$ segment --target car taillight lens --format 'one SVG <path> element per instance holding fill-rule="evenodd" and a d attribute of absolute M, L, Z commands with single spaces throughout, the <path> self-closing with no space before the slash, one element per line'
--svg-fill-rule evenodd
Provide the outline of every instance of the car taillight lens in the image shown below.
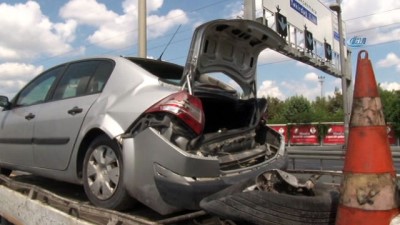
<path fill-rule="evenodd" d="M 190 127 L 196 134 L 200 134 L 204 128 L 204 114 L 201 100 L 185 91 L 180 91 L 169 96 L 163 99 L 149 108 L 145 113 L 154 112 L 168 112 L 174 114 Z"/>

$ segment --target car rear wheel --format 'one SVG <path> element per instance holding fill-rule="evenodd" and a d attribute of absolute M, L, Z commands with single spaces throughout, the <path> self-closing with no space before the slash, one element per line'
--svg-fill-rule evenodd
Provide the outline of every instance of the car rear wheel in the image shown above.
<path fill-rule="evenodd" d="M 135 202 L 128 194 L 125 188 L 123 180 L 123 161 L 121 151 L 119 145 L 114 141 L 110 139 L 105 135 L 101 135 L 93 141 L 85 155 L 83 170 L 83 180 L 85 192 L 89 199 L 94 205 L 109 209 L 122 210 L 132 207 Z"/>

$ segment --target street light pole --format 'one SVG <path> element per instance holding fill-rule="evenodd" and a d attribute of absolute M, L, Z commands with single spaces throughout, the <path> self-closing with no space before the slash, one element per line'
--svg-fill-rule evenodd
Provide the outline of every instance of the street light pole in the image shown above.
<path fill-rule="evenodd" d="M 243 5 L 244 3 L 244 19 L 251 20 L 255 20 L 255 0 L 244 0 Z"/>
<path fill-rule="evenodd" d="M 318 76 L 318 80 L 320 84 L 320 97 L 322 101 L 323 95 L 323 85 L 325 77 L 323 76 Z"/>
<path fill-rule="evenodd" d="M 349 94 L 349 88 L 351 79 L 348 74 L 346 70 L 346 65 L 344 49 L 344 42 L 343 31 L 342 22 L 341 7 L 339 3 L 336 3 L 329 6 L 331 10 L 336 12 L 337 14 L 338 29 L 339 35 L 339 43 L 340 65 L 340 69 L 342 77 L 341 78 L 342 89 L 343 101 L 344 117 L 345 139 L 345 145 L 346 147 L 348 142 L 349 126 L 350 116 L 350 112 L 349 101 L 350 103 Z"/>
<path fill-rule="evenodd" d="M 146 0 L 139 0 L 138 3 L 138 32 L 138 53 L 139 57 L 146 58 L 147 56 L 147 20 L 146 15 L 147 17 L 146 6 Z"/>

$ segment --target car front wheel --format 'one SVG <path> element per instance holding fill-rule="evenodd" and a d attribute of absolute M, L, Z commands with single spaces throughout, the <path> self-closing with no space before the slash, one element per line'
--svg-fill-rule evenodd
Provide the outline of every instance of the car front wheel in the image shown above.
<path fill-rule="evenodd" d="M 94 205 L 109 209 L 122 210 L 129 208 L 133 205 L 135 201 L 128 194 L 125 188 L 123 180 L 123 161 L 121 151 L 119 145 L 114 141 L 110 139 L 105 135 L 101 135 L 94 140 L 86 153 L 83 168 L 83 179 L 84 189 L 89 199 Z"/>

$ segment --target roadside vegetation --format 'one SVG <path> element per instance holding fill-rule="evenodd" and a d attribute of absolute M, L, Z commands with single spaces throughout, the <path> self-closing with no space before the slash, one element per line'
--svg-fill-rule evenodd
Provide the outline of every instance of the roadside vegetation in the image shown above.
<path fill-rule="evenodd" d="M 323 97 L 317 97 L 314 101 L 310 101 L 306 98 L 302 96 L 293 96 L 283 101 L 274 97 L 267 97 L 268 106 L 267 119 L 269 124 L 307 123 L 338 122 L 343 122 L 344 115 L 343 108 L 343 99 L 340 91 L 336 90 L 333 96 Z M 400 136 L 400 91 L 390 91 L 379 88 L 386 122 L 392 124 L 397 136 Z"/>

